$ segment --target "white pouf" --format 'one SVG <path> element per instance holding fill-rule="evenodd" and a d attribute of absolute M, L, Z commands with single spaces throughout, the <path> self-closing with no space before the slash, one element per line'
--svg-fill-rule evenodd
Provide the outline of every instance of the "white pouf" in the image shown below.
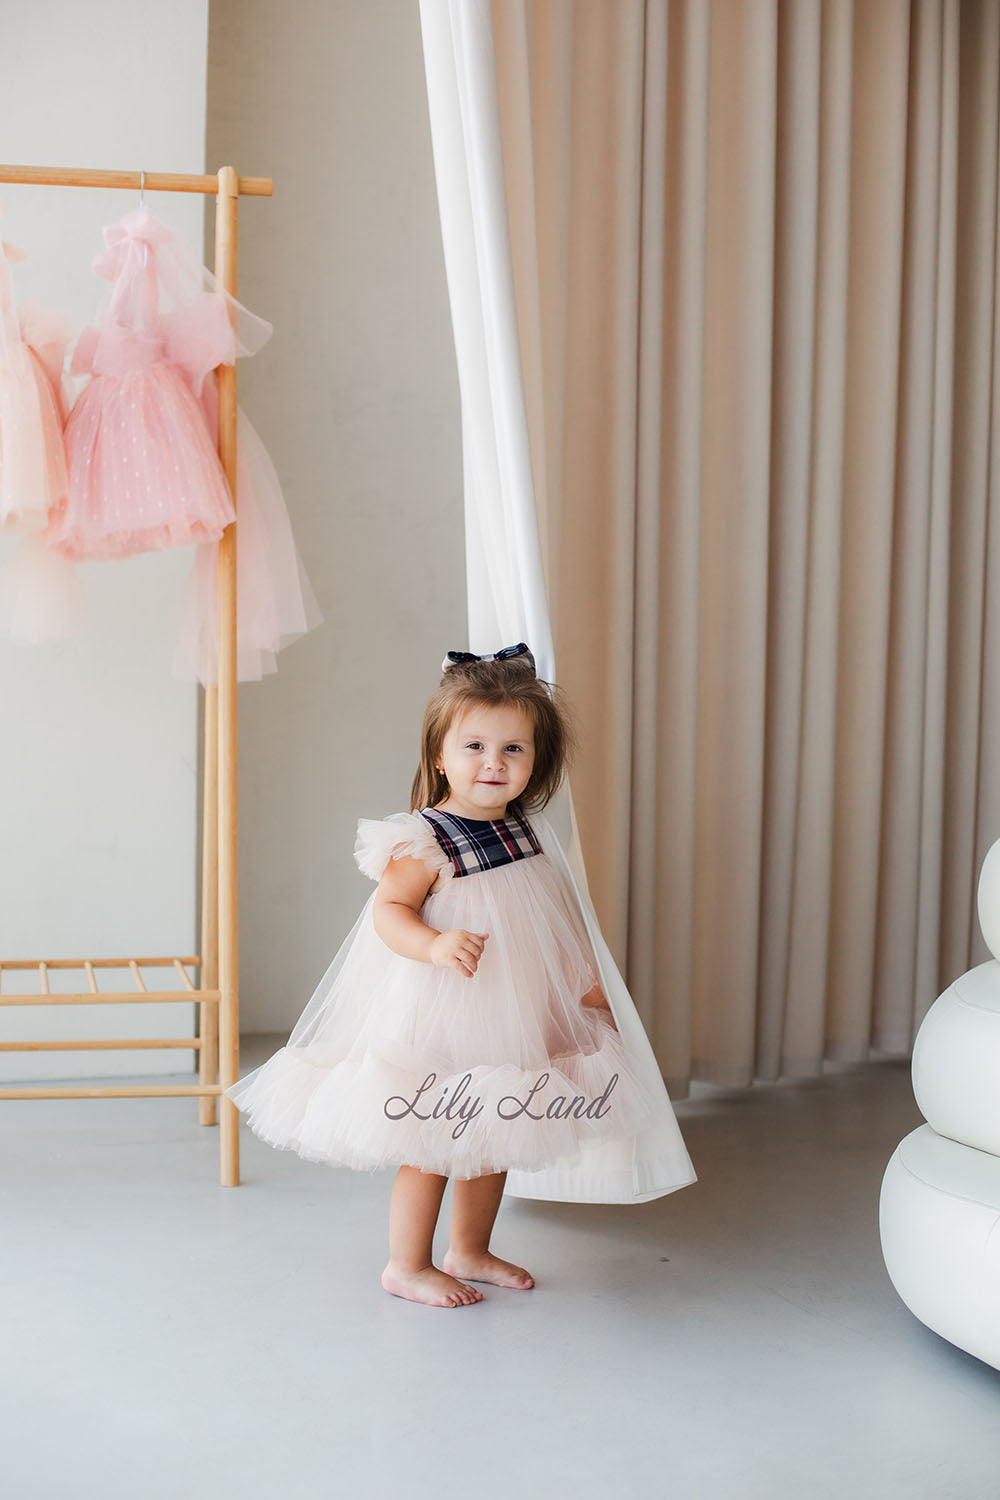
<path fill-rule="evenodd" d="M 1000 1156 L 1000 963 L 993 958 L 962 975 L 930 1006 L 914 1041 L 911 1070 L 915 1101 L 928 1124 L 939 1134 L 971 1147 Z"/>
<path fill-rule="evenodd" d="M 981 870 L 977 890 L 977 910 L 982 934 L 988 948 L 995 958 L 1000 958 L 1000 838 L 987 851 Z"/>
<path fill-rule="evenodd" d="M 1000 1370 L 1000 1157 L 941 1136 L 926 1123 L 904 1138 L 890 1160 L 883 1178 L 879 1208 L 879 1228 L 886 1267 L 897 1293 L 916 1317 L 940 1336 Z"/>

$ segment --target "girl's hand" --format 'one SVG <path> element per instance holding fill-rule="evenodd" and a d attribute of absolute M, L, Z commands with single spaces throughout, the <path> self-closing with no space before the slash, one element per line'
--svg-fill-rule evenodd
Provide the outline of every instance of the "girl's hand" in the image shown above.
<path fill-rule="evenodd" d="M 609 1004 L 599 984 L 595 983 L 591 990 L 581 998 L 580 1004 L 588 1008 L 596 1008 L 606 1012 L 606 1018 L 614 1030 L 619 1031 Z"/>
<path fill-rule="evenodd" d="M 454 968 L 471 978 L 475 974 L 488 934 L 478 934 L 459 929 L 440 932 L 430 945 L 429 955 L 430 961 L 438 966 Z"/>
<path fill-rule="evenodd" d="M 610 1009 L 606 998 L 599 984 L 595 983 L 591 990 L 586 993 L 581 999 L 579 1003 L 585 1007 L 592 1008 Z"/>

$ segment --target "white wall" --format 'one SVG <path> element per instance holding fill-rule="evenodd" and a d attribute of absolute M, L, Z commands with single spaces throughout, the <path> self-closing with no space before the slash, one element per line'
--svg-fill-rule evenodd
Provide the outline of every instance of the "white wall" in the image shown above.
<path fill-rule="evenodd" d="M 80 568 L 93 614 L 86 632 L 73 641 L 38 648 L 0 640 L 0 959 L 196 952 L 197 688 L 170 678 L 168 616 L 194 553 L 187 550 L 118 563 L 91 563 Z M 204 160 L 207 0 L 174 0 L 168 5 L 122 0 L 5 0 L 0 31 L 0 153 L 8 163 L 203 171 Z M 102 246 L 101 229 L 137 203 L 133 194 L 91 189 L 0 185 L 4 237 L 30 250 L 30 259 L 14 269 L 19 297 L 52 303 L 84 326 L 107 286 L 92 275 L 89 262 Z M 0 1038 L 191 1035 L 194 1007 L 180 1005 L 0 1008 Z M 0 1078 L 28 1078 L 175 1070 L 194 1064 L 192 1050 L 171 1052 L 0 1054 Z M 193 195 L 162 194 L 147 201 L 199 245 L 203 234 L 204 202 Z M 2 992 L 30 987 L 8 972 Z M 81 974 L 53 988 L 81 988 Z M 11 551 L 11 538 L 2 537 L 0 553 Z"/>
<path fill-rule="evenodd" d="M 447 648 L 467 645 L 458 393 L 434 180 L 417 0 L 371 0 L 280 7 L 265 0 L 213 0 L 210 11 L 208 161 L 275 178 L 275 196 L 241 204 L 240 299 L 276 325 L 271 344 L 240 368 L 241 400 L 268 446 L 283 482 L 297 539 L 326 622 L 281 653 L 276 675 L 240 688 L 241 1030 L 290 1029 L 372 888 L 351 857 L 356 820 L 407 809 L 423 710 Z"/>

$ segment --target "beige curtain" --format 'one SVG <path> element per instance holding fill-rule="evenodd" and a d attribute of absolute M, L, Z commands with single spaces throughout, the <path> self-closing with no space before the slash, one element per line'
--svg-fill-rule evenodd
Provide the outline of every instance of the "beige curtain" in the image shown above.
<path fill-rule="evenodd" d="M 907 1054 L 924 1011 L 952 977 L 988 957 L 974 908 L 979 865 L 1000 830 L 1000 401 L 997 218 L 1000 5 L 985 0 L 492 0 L 525 393 L 559 677 L 577 707 L 583 744 L 572 782 L 593 901 L 675 1099 L 693 1078 L 730 1086 L 819 1072 L 824 1061 Z"/>

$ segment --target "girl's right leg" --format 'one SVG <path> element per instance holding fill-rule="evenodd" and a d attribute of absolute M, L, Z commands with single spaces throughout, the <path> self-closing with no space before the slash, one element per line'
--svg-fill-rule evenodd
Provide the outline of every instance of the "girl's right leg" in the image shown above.
<path fill-rule="evenodd" d="M 394 1295 L 436 1306 L 459 1306 L 482 1300 L 482 1292 L 434 1267 L 432 1261 L 433 1236 L 447 1179 L 444 1175 L 427 1173 L 408 1165 L 402 1165 L 396 1175 L 390 1201 L 389 1234 L 390 1258 L 381 1278 L 382 1287 Z"/>

